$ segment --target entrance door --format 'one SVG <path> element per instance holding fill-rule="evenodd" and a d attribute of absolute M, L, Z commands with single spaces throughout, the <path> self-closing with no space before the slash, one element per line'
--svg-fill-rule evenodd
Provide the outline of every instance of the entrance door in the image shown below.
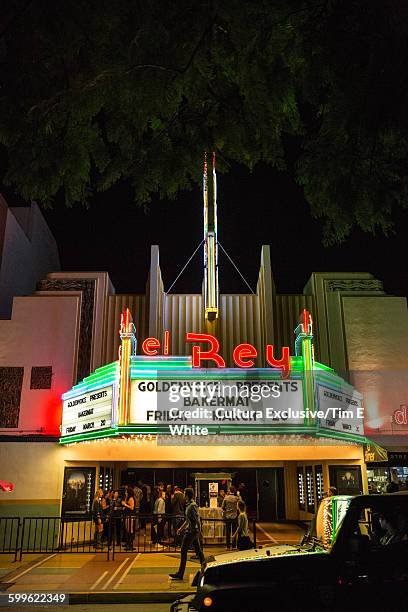
<path fill-rule="evenodd" d="M 284 472 L 283 468 L 259 468 L 257 471 L 258 493 L 258 508 L 259 520 L 265 522 L 271 522 L 285 519 L 284 479 Z"/>

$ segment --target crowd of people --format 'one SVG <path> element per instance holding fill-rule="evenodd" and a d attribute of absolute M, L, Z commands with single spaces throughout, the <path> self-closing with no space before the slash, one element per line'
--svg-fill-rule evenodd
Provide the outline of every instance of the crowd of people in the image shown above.
<path fill-rule="evenodd" d="M 194 499 L 194 490 L 191 485 L 185 489 L 176 485 L 159 483 L 154 488 L 140 480 L 136 486 L 126 485 L 118 489 L 105 491 L 99 487 L 94 498 L 92 512 L 95 527 L 94 544 L 95 549 L 101 549 L 106 541 L 110 546 L 114 539 L 117 546 L 125 545 L 127 551 L 133 550 L 135 536 L 141 529 L 146 532 L 150 526 L 150 537 L 153 544 L 160 546 L 167 540 L 181 544 L 182 540 L 180 529 L 185 522 L 186 508 Z M 235 542 L 239 550 L 250 546 L 248 523 L 246 512 L 246 487 L 242 482 L 237 489 L 233 485 L 227 490 L 221 490 L 216 501 L 222 510 L 226 531 L 226 545 L 229 550 Z M 203 542 L 200 520 L 198 513 L 198 536 L 201 547 Z"/>

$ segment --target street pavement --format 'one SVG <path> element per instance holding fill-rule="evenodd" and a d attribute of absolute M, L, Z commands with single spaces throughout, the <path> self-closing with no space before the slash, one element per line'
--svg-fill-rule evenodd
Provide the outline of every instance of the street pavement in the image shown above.
<path fill-rule="evenodd" d="M 61 605 L 55 606 L 35 606 L 35 612 L 93 612 L 112 612 L 112 604 L 104 604 L 96 603 L 94 604 L 82 604 L 76 605 L 74 609 L 70 606 Z M 170 607 L 169 603 L 161 604 L 152 603 L 152 604 L 145 603 L 141 604 L 115 604 L 115 609 L 119 612 L 169 612 Z M 22 612 L 29 612 L 26 606 L 18 609 Z M 16 611 L 17 607 L 13 607 L 14 611 Z"/>
<path fill-rule="evenodd" d="M 114 560 L 107 560 L 107 555 L 99 553 L 74 553 L 35 555 L 24 555 L 22 562 L 14 562 L 12 556 L 0 555 L 0 590 L 7 593 L 48 593 L 69 593 L 71 602 L 80 604 L 125 603 L 142 604 L 172 602 L 180 595 L 194 591 L 191 582 L 199 567 L 199 561 L 188 559 L 184 581 L 170 581 L 168 574 L 177 571 L 180 556 L 178 552 L 163 552 L 154 553 L 117 553 Z M 284 542 L 298 544 L 304 531 L 296 525 L 287 523 L 258 523 L 257 528 L 257 546 L 270 546 Z M 207 556 L 225 551 L 224 547 L 207 546 L 204 551 Z M 64 609 L 58 605 L 58 611 Z"/>

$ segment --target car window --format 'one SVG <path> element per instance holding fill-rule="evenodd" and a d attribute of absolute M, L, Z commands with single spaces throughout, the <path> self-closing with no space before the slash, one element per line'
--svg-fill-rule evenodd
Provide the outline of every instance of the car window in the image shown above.
<path fill-rule="evenodd" d="M 354 528 L 354 535 L 359 535 L 363 536 L 369 541 L 371 545 L 376 547 L 391 546 L 397 544 L 406 543 L 408 546 L 408 501 L 395 501 L 395 503 L 385 502 L 380 499 L 369 503 L 361 510 L 357 523 Z"/>

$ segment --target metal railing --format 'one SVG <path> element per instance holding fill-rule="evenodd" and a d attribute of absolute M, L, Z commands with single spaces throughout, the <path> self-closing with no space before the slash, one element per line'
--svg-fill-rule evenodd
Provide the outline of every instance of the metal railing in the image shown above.
<path fill-rule="evenodd" d="M 17 558 L 20 540 L 21 520 L 19 517 L 0 517 L 0 554 L 14 554 L 14 562 Z"/>
<path fill-rule="evenodd" d="M 0 554 L 5 553 L 14 555 L 14 560 L 21 560 L 24 554 L 44 553 L 71 553 L 106 554 L 108 560 L 115 557 L 115 553 L 126 552 L 146 553 L 175 552 L 181 547 L 182 535 L 177 535 L 177 530 L 184 521 L 184 516 L 144 514 L 135 514 L 118 517 L 114 516 L 104 522 L 100 538 L 96 537 L 96 527 L 92 518 L 74 519 L 63 517 L 0 517 Z M 202 530 L 201 540 L 206 547 L 213 544 L 222 545 L 226 543 L 225 535 L 224 520 L 215 518 L 201 518 Z M 252 537 L 255 548 L 257 539 L 256 520 L 252 520 Z"/>

